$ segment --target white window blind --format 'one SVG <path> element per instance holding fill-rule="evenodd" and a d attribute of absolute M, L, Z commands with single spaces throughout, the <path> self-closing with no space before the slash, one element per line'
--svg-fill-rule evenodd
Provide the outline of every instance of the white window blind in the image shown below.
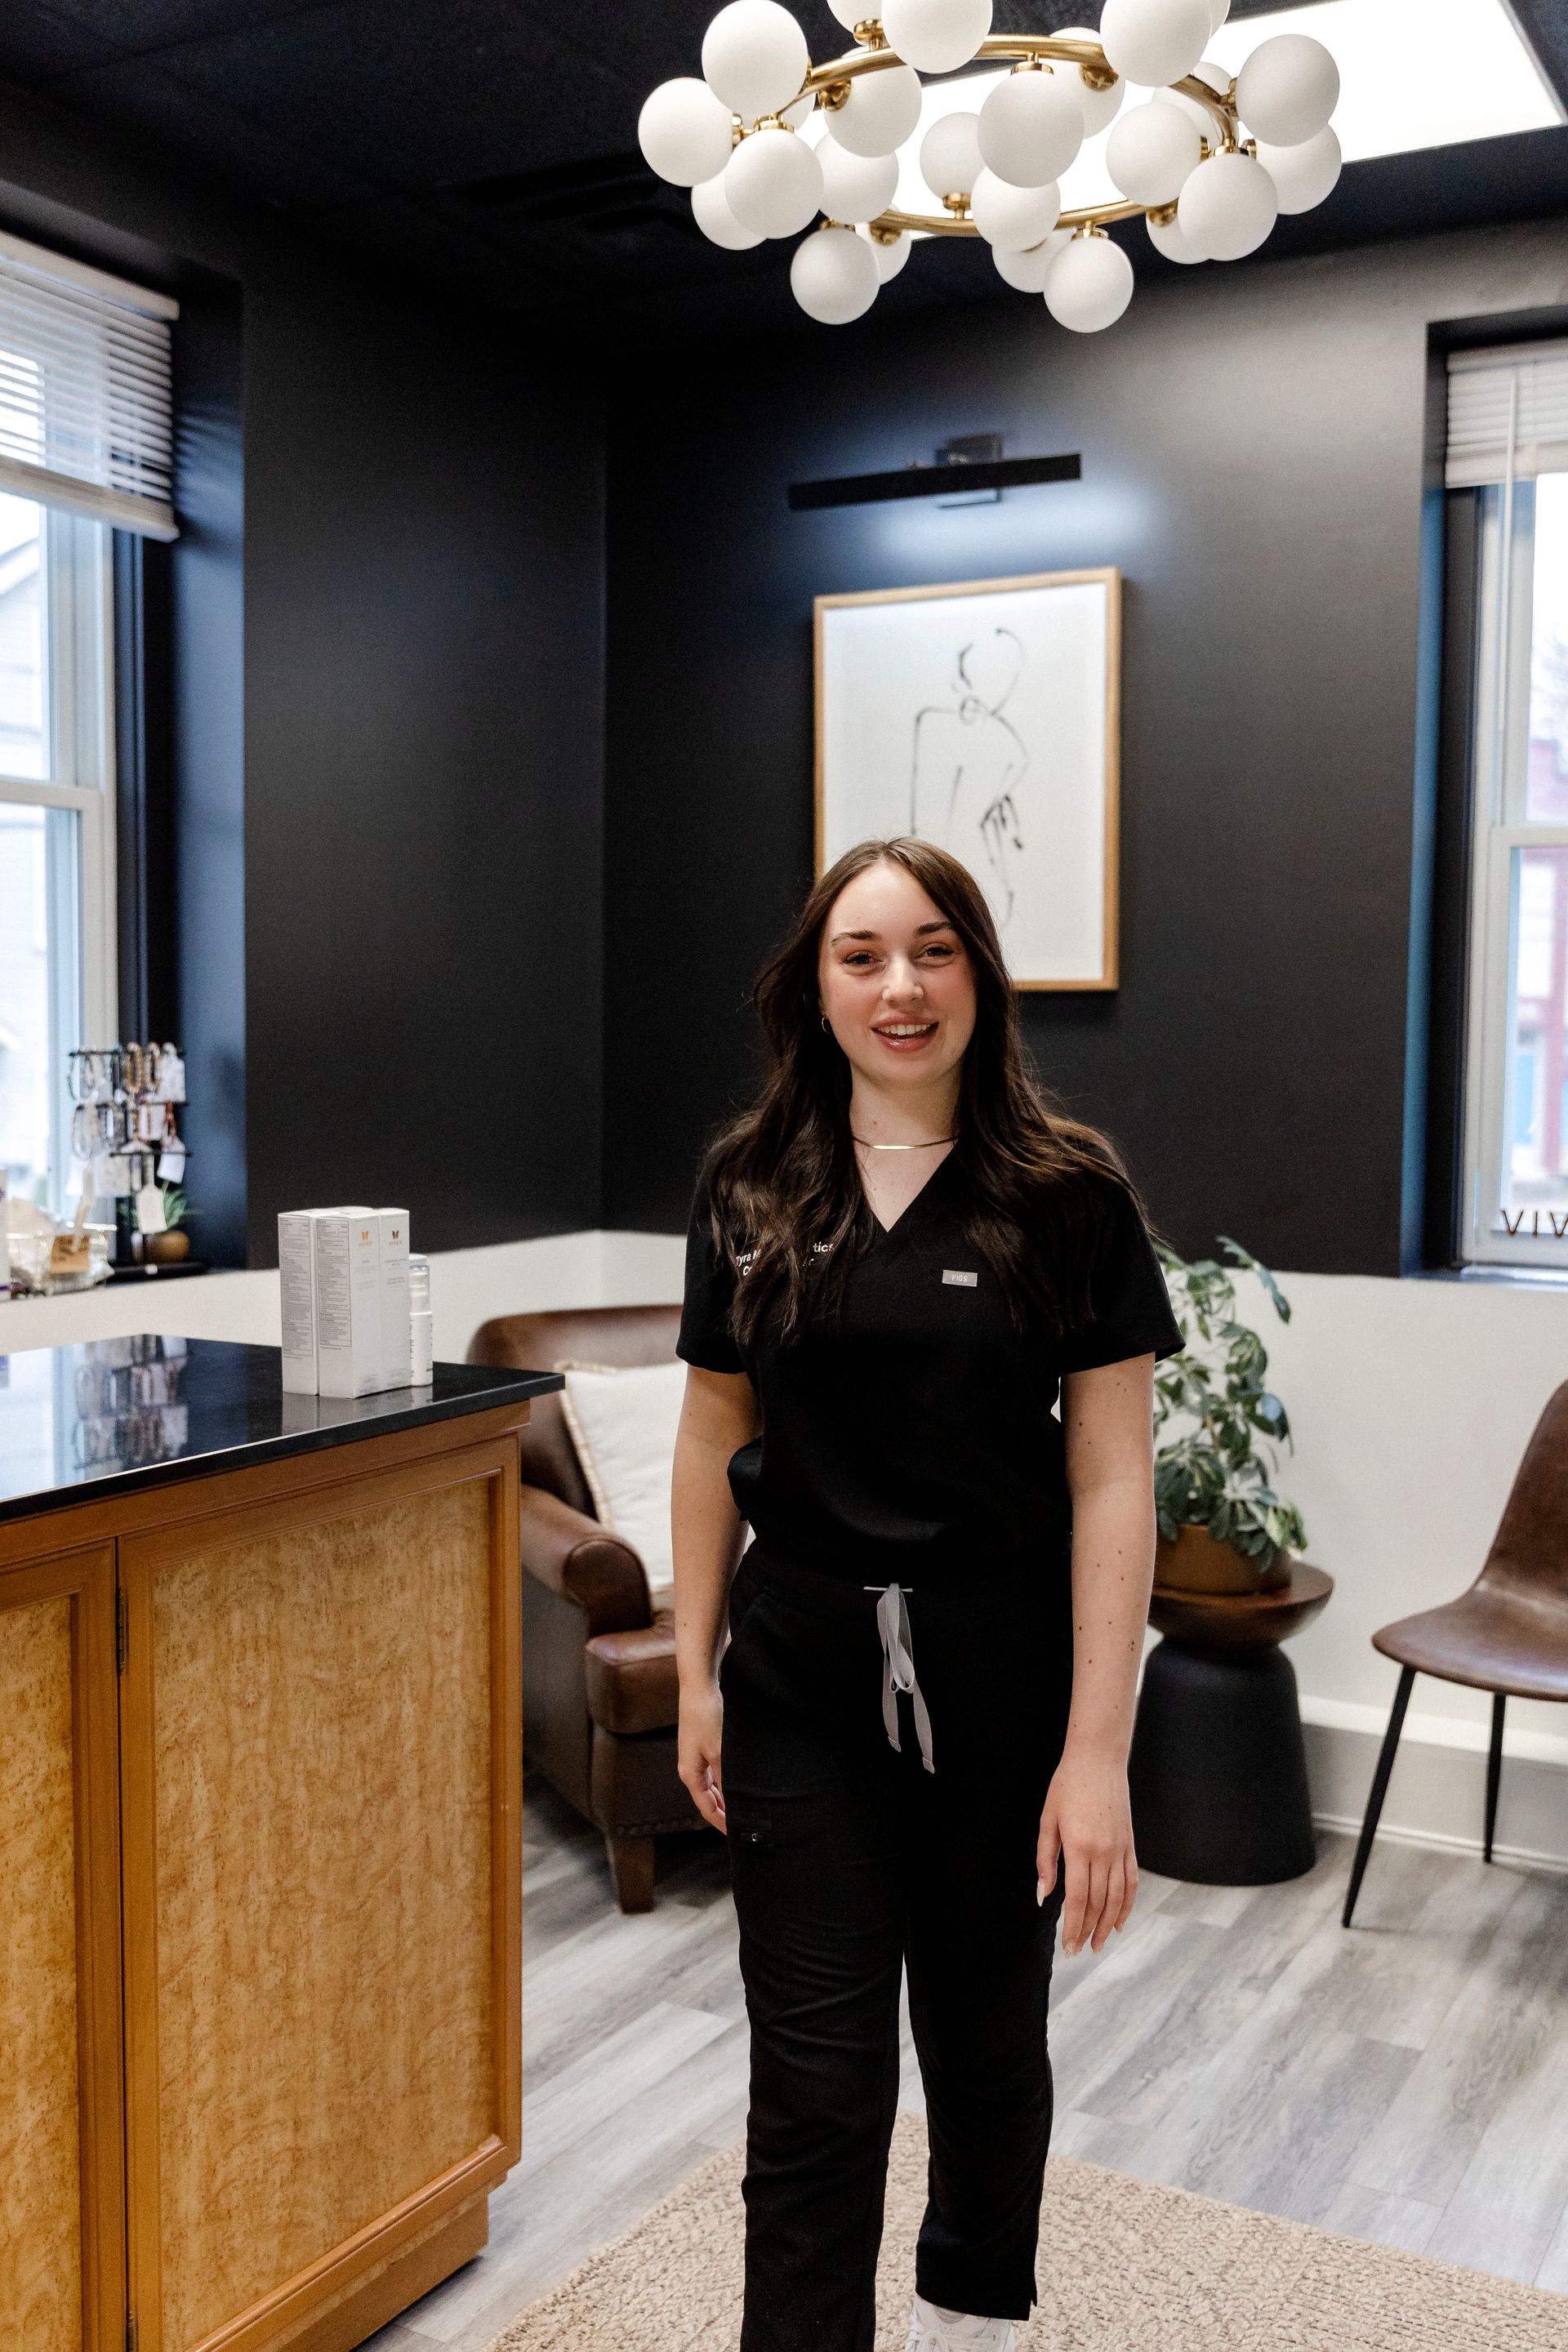
<path fill-rule="evenodd" d="M 172 500 L 173 451 L 170 328 L 179 305 L 169 299 L 0 233 L 0 489 L 96 519 L 117 528 L 167 541 L 178 535 Z"/>
<path fill-rule="evenodd" d="M 1449 488 L 1479 487 L 1568 470 L 1568 342 L 1557 341 L 1451 353 L 1448 362 L 1448 409 L 1446 481 Z"/>

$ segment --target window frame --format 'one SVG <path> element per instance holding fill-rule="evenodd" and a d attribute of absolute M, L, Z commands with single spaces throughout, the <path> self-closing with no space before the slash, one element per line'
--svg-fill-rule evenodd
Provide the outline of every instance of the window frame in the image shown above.
<path fill-rule="evenodd" d="M 1509 1092 L 1514 1017 L 1513 978 L 1519 852 L 1524 848 L 1568 848 L 1568 824 L 1526 818 L 1534 570 L 1535 479 L 1528 477 L 1478 488 L 1477 623 L 1471 723 L 1472 782 L 1468 963 L 1464 1061 L 1464 1134 L 1458 1251 L 1463 1264 L 1489 1269 L 1511 1266 L 1522 1271 L 1568 1271 L 1568 1235 L 1541 1231 L 1525 1210 L 1510 1233 L 1502 1203 L 1514 1122 Z"/>
<path fill-rule="evenodd" d="M 74 855 L 62 856 L 56 828 L 45 828 L 49 926 L 50 1117 L 47 1163 L 47 1205 L 57 1216 L 64 1210 L 75 1165 L 70 1142 L 69 1051 L 86 1044 L 110 1043 L 117 1037 L 119 938 L 115 737 L 112 542 L 108 525 L 39 501 L 45 537 L 44 663 L 49 773 L 43 779 L 0 774 L 0 803 L 74 815 Z"/>

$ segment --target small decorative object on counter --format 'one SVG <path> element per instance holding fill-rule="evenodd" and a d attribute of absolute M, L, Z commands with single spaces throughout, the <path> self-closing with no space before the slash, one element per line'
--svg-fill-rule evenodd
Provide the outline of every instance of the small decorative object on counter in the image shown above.
<path fill-rule="evenodd" d="M 79 1201 L 75 1220 L 60 1225 L 46 1210 L 28 1201 L 15 1198 L 8 1204 L 8 1263 L 10 1287 L 17 1295 L 70 1292 L 95 1286 L 107 1279 L 110 1270 L 110 1246 L 114 1228 L 86 1222 L 87 1200 L 85 1194 Z"/>
<path fill-rule="evenodd" d="M 1289 1581 L 1289 1553 L 1303 1550 L 1307 1538 L 1300 1511 L 1272 1487 L 1273 1463 L 1258 1447 L 1291 1444 L 1285 1405 L 1265 1384 L 1268 1359 L 1258 1334 L 1235 1318 L 1236 1291 L 1231 1273 L 1215 1260 L 1189 1262 L 1161 1249 L 1171 1302 L 1186 1345 L 1157 1368 L 1155 1378 L 1155 1496 L 1158 1523 L 1156 1587 L 1176 1591 L 1253 1593 L 1281 1589 Z M 1291 1310 L 1269 1271 L 1235 1241 L 1220 1235 L 1221 1244 L 1237 1265 L 1256 1274 L 1284 1322 Z"/>
<path fill-rule="evenodd" d="M 74 1103 L 71 1129 L 72 1156 L 83 1166 L 83 1196 L 114 1202 L 117 1270 L 162 1261 L 145 1247 L 145 1236 L 165 1230 L 158 1221 L 162 1187 L 178 1185 L 184 1178 L 188 1155 L 175 1112 L 186 1100 L 185 1067 L 175 1045 L 131 1042 L 107 1047 L 76 1049 L 69 1056 L 68 1082 Z"/>
<path fill-rule="evenodd" d="M 431 1304 L 429 1260 L 425 1256 L 412 1256 L 408 1259 L 410 1348 L 410 1385 L 416 1387 L 430 1386 L 433 1381 L 433 1320 Z"/>
<path fill-rule="evenodd" d="M 352 1205 L 279 1214 L 279 1246 L 282 1339 L 282 1384 L 287 1392 L 354 1398 L 409 1385 L 410 1347 L 408 1220 L 405 1210 Z"/>
<path fill-rule="evenodd" d="M 183 1264 L 190 1254 L 190 1235 L 184 1229 L 186 1219 L 199 1213 L 193 1210 L 184 1189 L 174 1185 L 161 1185 L 151 1188 L 153 1197 L 138 1196 L 145 1258 L 153 1265 L 165 1265 Z"/>

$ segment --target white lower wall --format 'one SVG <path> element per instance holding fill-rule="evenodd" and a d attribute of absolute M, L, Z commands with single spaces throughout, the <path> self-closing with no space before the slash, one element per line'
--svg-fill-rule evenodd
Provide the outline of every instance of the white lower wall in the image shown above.
<path fill-rule="evenodd" d="M 1294 1319 L 1280 1326 L 1255 1282 L 1243 1278 L 1240 1312 L 1261 1331 L 1297 1439 L 1279 1482 L 1303 1509 L 1310 1557 L 1337 1579 L 1330 1607 L 1289 1648 L 1301 1690 L 1316 1805 L 1326 1823 L 1359 1821 L 1397 1674 L 1370 1645 L 1377 1626 L 1458 1595 L 1479 1570 L 1528 1436 L 1550 1392 L 1568 1373 L 1568 1291 L 1506 1285 L 1281 1274 Z M 586 1232 L 432 1256 L 437 1354 L 461 1361 L 477 1325 L 491 1315 L 569 1305 L 658 1303 L 680 1297 L 684 1245 L 679 1236 Z M 100 1291 L 71 1298 L 0 1302 L 0 1352 L 142 1329 L 278 1343 L 277 1274 L 247 1272 Z M 1489 1702 L 1483 1695 L 1424 1678 L 1418 1682 L 1384 1819 L 1390 1833 L 1478 1846 L 1480 1838 Z M 1509 1849 L 1568 1867 L 1568 1714 L 1551 1706 L 1511 1702 L 1499 1843 Z"/>

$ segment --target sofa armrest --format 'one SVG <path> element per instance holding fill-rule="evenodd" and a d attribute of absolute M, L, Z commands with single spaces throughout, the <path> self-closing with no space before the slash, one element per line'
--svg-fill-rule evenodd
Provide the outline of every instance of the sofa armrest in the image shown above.
<path fill-rule="evenodd" d="M 603 1730 L 626 1737 L 674 1728 L 679 1717 L 679 1689 L 673 1616 L 667 1611 L 649 1627 L 601 1634 L 587 1642 L 584 1652 L 587 1704 L 591 1718 Z"/>
<path fill-rule="evenodd" d="M 604 1527 L 544 1489 L 524 1484 L 520 1490 L 521 1561 L 525 1571 L 544 1586 L 578 1606 L 585 1615 L 584 1637 L 648 1627 L 652 1613 L 646 1572 L 637 1552 Z"/>

